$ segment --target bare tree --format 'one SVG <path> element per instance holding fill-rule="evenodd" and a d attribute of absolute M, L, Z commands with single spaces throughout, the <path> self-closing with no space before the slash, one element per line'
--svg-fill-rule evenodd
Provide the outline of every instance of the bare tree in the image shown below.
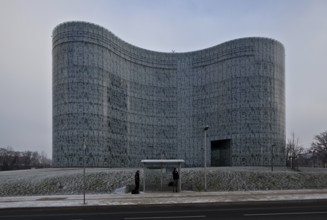
<path fill-rule="evenodd" d="M 31 157 L 31 166 L 34 167 L 39 167 L 41 163 L 41 159 L 39 153 L 37 151 L 33 151 L 35 152 L 32 152 Z"/>
<path fill-rule="evenodd" d="M 48 158 L 46 153 L 43 151 L 42 150 L 40 157 L 41 164 L 45 167 L 50 167 L 51 165 L 51 159 Z"/>
<path fill-rule="evenodd" d="M 0 164 L 2 168 L 0 169 L 4 170 L 8 170 L 12 169 L 12 168 L 15 164 L 18 159 L 18 155 L 16 153 L 13 149 L 13 148 L 8 146 L 7 148 L 1 148 L 0 151 Z"/>
<path fill-rule="evenodd" d="M 1 168 L 0 170 L 8 170 L 9 165 L 8 162 L 8 154 L 7 149 L 3 148 L 0 148 L 0 164 Z"/>
<path fill-rule="evenodd" d="M 312 152 L 314 152 L 318 160 L 319 159 L 320 159 L 322 163 L 324 168 L 326 167 L 327 159 L 327 131 L 321 133 L 320 134 L 315 136 L 312 143 L 311 148 Z"/>
<path fill-rule="evenodd" d="M 288 166 L 290 166 L 293 170 L 297 165 L 297 160 L 298 156 L 304 152 L 304 148 L 300 145 L 299 141 L 299 137 L 295 138 L 295 134 L 293 131 L 290 139 L 288 139 L 286 149 L 286 157 Z"/>
<path fill-rule="evenodd" d="M 23 161 L 25 167 L 31 167 L 31 160 L 32 152 L 30 151 L 26 151 L 22 153 Z"/>
<path fill-rule="evenodd" d="M 0 148 L 0 171 L 3 170 L 9 170 L 24 169 L 37 168 L 41 168 L 50 167 L 51 165 L 51 160 L 47 158 L 47 156 L 43 151 L 41 154 L 36 151 L 35 152 L 29 151 L 22 152 L 16 151 L 14 151 L 12 147 L 9 147 L 5 148 Z"/>

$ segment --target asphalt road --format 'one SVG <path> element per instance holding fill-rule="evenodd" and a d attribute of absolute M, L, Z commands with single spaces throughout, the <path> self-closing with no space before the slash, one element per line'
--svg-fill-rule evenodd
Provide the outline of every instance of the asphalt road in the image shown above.
<path fill-rule="evenodd" d="M 316 220 L 327 220 L 327 201 L 303 201 L 301 202 L 279 202 L 249 203 L 209 204 L 200 204 L 168 205 L 158 206 L 160 205 L 146 206 L 119 206 L 97 207 L 50 208 L 36 209 L 14 209 L 0 210 L 0 220 L 77 220 L 95 220 L 99 219 L 122 220 L 171 220 L 176 219 L 181 220 L 185 219 L 198 220 L 210 220 L 239 219 L 252 220 L 257 219 L 270 220 L 290 220 L 294 219 L 299 220 L 305 219 Z"/>

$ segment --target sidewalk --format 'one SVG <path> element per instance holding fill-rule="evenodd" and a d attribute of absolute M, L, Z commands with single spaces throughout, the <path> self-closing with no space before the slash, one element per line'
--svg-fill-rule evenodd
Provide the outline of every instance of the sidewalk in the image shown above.
<path fill-rule="evenodd" d="M 129 194 L 86 194 L 86 205 L 83 204 L 83 195 L 62 195 L 40 196 L 5 197 L 0 197 L 0 209 L 9 208 L 19 208 L 42 207 L 66 207 L 89 206 L 102 206 L 125 205 L 168 204 L 172 204 L 177 203 L 181 204 L 194 203 L 221 203 L 236 202 L 285 201 L 319 200 L 327 200 L 327 189 L 322 189 L 318 190 L 291 190 L 269 191 L 244 191 L 222 192 L 197 192 L 185 191 L 178 193 L 143 193 L 135 195 Z"/>

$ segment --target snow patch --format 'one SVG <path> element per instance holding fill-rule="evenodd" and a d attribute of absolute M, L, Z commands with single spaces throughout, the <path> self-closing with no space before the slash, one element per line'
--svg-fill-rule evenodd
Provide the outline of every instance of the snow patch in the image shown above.
<path fill-rule="evenodd" d="M 127 191 L 127 187 L 125 186 L 123 187 L 118 188 L 113 191 L 113 194 L 125 194 Z"/>
<path fill-rule="evenodd" d="M 327 169 L 315 169 L 305 168 L 299 172 L 279 167 L 274 168 L 273 172 L 270 171 L 270 167 L 209 167 L 207 170 L 207 185 L 209 191 L 246 191 L 269 190 L 304 189 L 322 189 L 327 188 Z M 74 195 L 83 193 L 83 169 L 73 168 L 50 168 L 48 169 L 42 169 L 11 171 L 4 171 L 0 172 L 0 196 L 42 195 Z M 128 194 L 134 186 L 134 176 L 136 171 L 140 169 L 140 174 L 141 182 L 140 189 L 143 190 L 143 169 L 139 168 L 131 169 L 86 168 L 86 194 Z M 147 192 L 156 191 L 162 191 L 171 192 L 172 188 L 167 185 L 172 179 L 171 173 L 168 169 L 163 172 L 159 170 L 146 170 L 146 188 Z M 204 172 L 203 168 L 182 168 L 181 172 L 182 188 L 183 191 L 204 191 Z"/>

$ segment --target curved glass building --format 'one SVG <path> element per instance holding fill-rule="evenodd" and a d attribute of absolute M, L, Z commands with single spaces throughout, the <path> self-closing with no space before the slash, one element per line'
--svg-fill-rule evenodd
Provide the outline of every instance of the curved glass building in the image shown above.
<path fill-rule="evenodd" d="M 274 166 L 285 166 L 285 85 L 284 46 L 274 39 L 252 37 L 234 40 L 212 47 L 194 52 L 174 53 L 166 53 L 151 51 L 134 46 L 120 39 L 107 30 L 97 25 L 84 22 L 67 22 L 57 26 L 53 32 L 53 166 L 58 167 L 74 167 L 83 166 L 84 144 L 87 167 L 138 167 L 141 159 L 184 159 L 187 167 L 204 166 L 204 126 L 209 125 L 206 138 L 207 166 L 266 166 L 271 164 L 272 154 Z"/>

